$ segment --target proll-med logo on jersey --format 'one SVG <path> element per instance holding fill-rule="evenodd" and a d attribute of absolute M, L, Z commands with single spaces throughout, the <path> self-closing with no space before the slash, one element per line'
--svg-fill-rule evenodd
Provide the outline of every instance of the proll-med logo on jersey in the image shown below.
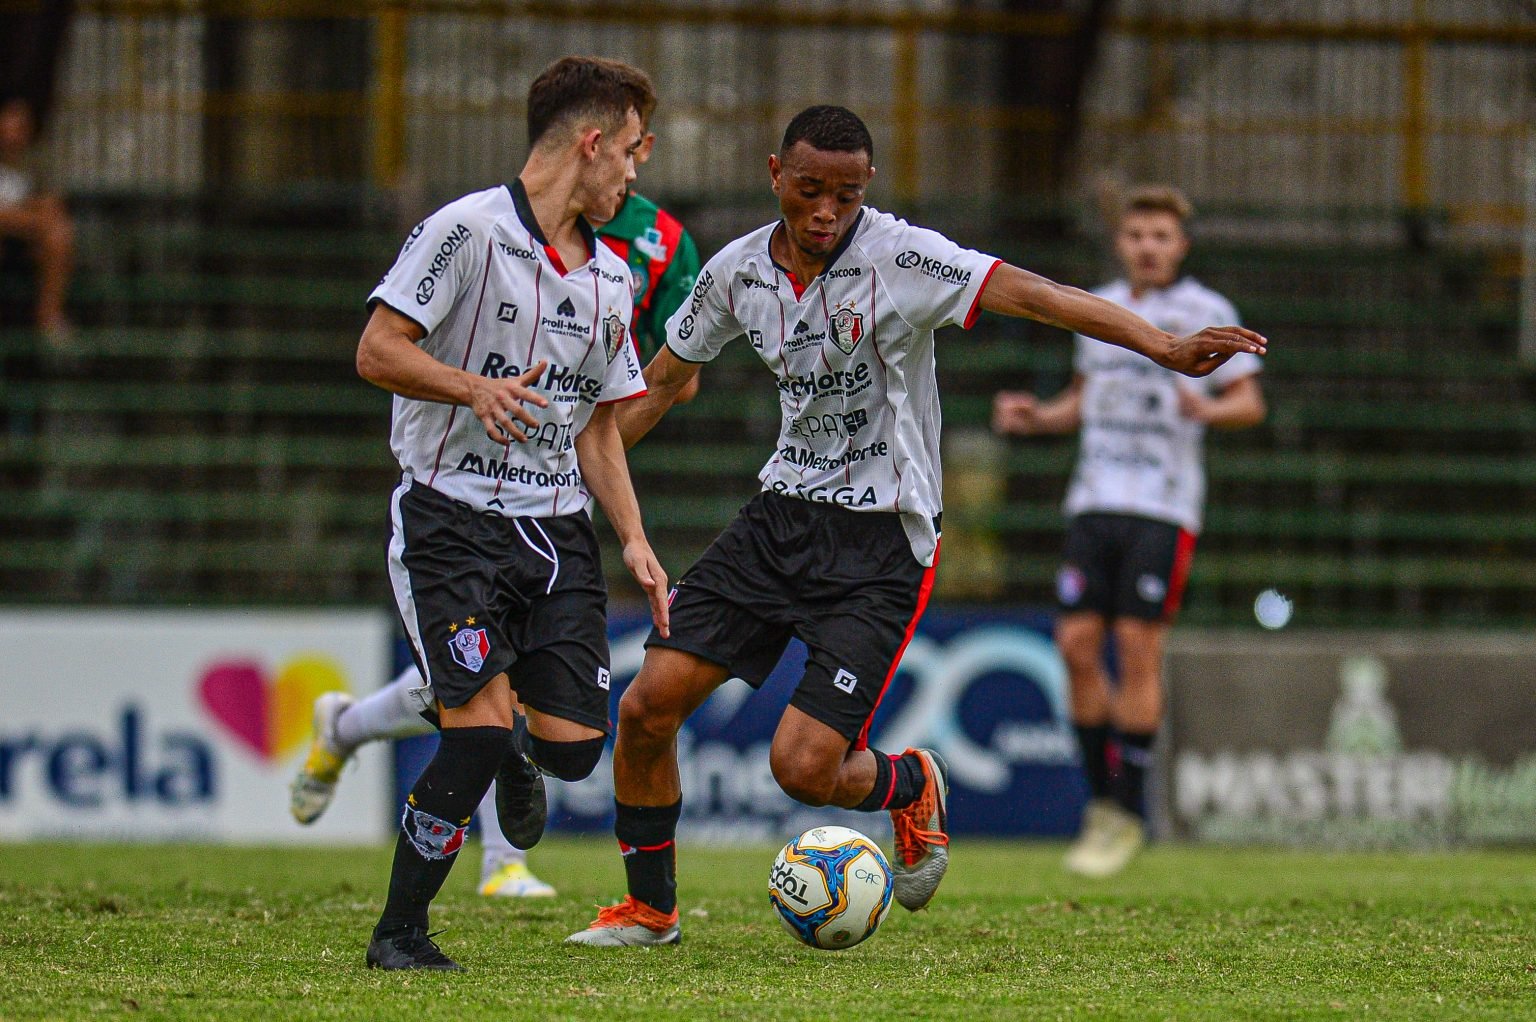
<path fill-rule="evenodd" d="M 830 324 L 832 338 L 837 347 L 846 354 L 851 354 L 863 334 L 863 316 L 851 307 L 839 307 L 831 317 Z"/>
<path fill-rule="evenodd" d="M 451 636 L 448 643 L 454 661 L 473 673 L 478 673 L 483 667 L 490 650 L 490 643 L 485 629 L 469 627 L 475 624 L 476 619 L 470 616 L 462 628 L 455 623 L 450 624 Z"/>

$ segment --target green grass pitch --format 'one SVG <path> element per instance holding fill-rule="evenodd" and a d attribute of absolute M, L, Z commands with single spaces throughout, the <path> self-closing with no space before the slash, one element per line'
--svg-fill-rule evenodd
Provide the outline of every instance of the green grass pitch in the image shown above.
<path fill-rule="evenodd" d="M 73 1018 L 494 1020 L 545 1019 L 661 1020 L 1066 1019 L 1536 1019 L 1536 854 L 1506 852 L 1431 855 L 1327 854 L 1157 846 L 1114 881 L 1088 882 L 1061 873 L 1059 845 L 957 840 L 950 874 L 930 910 L 911 915 L 897 906 L 877 935 L 845 953 L 804 949 L 781 929 L 767 903 L 766 880 L 774 849 L 682 847 L 683 945 L 676 948 L 611 951 L 563 946 L 560 941 L 621 890 L 622 868 L 610 839 L 549 839 L 533 853 L 536 871 L 559 887 L 560 898 L 541 902 L 491 902 L 473 891 L 479 849 L 469 847 L 433 913 L 442 946 L 470 970 L 458 975 L 384 974 L 363 969 L 363 951 L 386 881 L 390 849 L 297 850 L 77 845 L 0 845 L 0 1019 Z"/>

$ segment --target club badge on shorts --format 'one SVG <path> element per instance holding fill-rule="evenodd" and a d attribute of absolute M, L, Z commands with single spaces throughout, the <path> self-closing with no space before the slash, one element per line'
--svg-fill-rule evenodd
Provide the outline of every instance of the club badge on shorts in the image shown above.
<path fill-rule="evenodd" d="M 456 630 L 448 642 L 454 661 L 472 672 L 478 673 L 483 667 L 490 648 L 489 640 L 485 629 L 464 627 Z"/>

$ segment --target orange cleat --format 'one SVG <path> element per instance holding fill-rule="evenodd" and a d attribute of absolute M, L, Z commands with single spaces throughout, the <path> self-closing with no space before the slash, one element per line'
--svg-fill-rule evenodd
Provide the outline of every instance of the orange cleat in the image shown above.
<path fill-rule="evenodd" d="M 680 944 L 681 936 L 678 912 L 662 913 L 628 895 L 620 903 L 600 908 L 597 918 L 588 928 L 566 938 L 566 942 L 599 947 L 638 947 Z"/>
<path fill-rule="evenodd" d="M 891 862 L 896 900 L 909 911 L 916 911 L 926 906 L 932 898 L 947 869 L 949 862 L 947 824 L 947 766 L 937 753 L 927 749 L 907 749 L 906 753 L 916 754 L 922 764 L 926 783 L 918 799 L 905 809 L 891 811 L 896 853 Z"/>

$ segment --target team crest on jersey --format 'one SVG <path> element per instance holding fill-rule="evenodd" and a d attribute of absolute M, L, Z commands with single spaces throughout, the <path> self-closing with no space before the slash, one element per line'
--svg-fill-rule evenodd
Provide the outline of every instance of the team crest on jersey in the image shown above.
<path fill-rule="evenodd" d="M 623 322 L 617 314 L 611 313 L 603 321 L 605 349 L 608 363 L 612 362 L 620 350 L 625 340 L 625 332 Z"/>
<path fill-rule="evenodd" d="M 649 274 L 643 266 L 639 267 L 631 266 L 630 273 L 633 300 L 639 302 L 646 290 L 649 280 Z"/>
<path fill-rule="evenodd" d="M 453 660 L 473 673 L 478 673 L 483 667 L 490 650 L 490 643 L 485 629 L 464 627 L 456 630 L 448 642 Z"/>
<path fill-rule="evenodd" d="M 634 247 L 651 259 L 658 262 L 666 262 L 668 250 L 658 229 L 652 227 L 646 229 L 643 234 L 634 239 Z"/>
<path fill-rule="evenodd" d="M 832 338 L 837 347 L 846 354 L 851 354 L 862 336 L 863 316 L 851 308 L 839 308 L 831 318 L 830 323 Z"/>

